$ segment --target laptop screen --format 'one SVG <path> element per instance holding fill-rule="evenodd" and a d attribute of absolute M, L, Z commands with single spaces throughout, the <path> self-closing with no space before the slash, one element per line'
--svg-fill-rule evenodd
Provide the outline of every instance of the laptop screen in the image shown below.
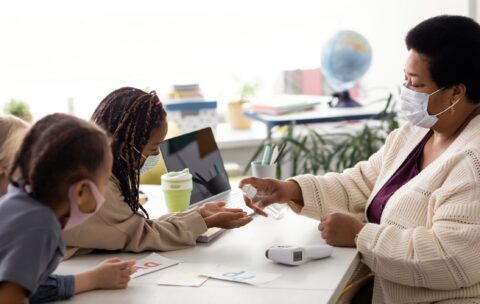
<path fill-rule="evenodd" d="M 190 203 L 191 205 L 208 198 L 226 191 L 230 189 L 228 177 L 224 167 L 222 158 L 213 135 L 211 128 L 206 128 L 165 140 L 160 145 L 161 152 L 168 171 L 180 171 L 186 168 L 189 168 L 193 181 L 193 188 Z"/>

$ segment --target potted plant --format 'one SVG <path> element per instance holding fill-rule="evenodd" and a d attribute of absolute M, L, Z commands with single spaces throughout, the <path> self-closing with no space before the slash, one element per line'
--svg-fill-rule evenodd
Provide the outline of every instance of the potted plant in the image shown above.
<path fill-rule="evenodd" d="M 280 136 L 275 136 L 262 142 L 248 163 L 259 158 L 264 146 L 268 144 L 274 144 L 280 147 L 286 145 L 284 151 L 278 158 L 276 170 L 276 178 L 282 178 L 282 169 L 288 169 L 288 176 L 294 176 L 300 174 L 323 174 L 329 172 L 340 172 L 353 166 L 360 161 L 367 159 L 383 145 L 388 134 L 399 126 L 391 96 L 390 94 L 385 110 L 376 117 L 367 121 L 361 126 L 350 132 L 344 131 L 329 133 L 322 133 L 307 125 L 290 125 L 282 129 Z M 248 172 L 250 165 L 244 169 L 244 175 Z"/>
<path fill-rule="evenodd" d="M 238 100 L 229 102 L 228 105 L 228 121 L 234 129 L 246 129 L 251 127 L 252 121 L 243 114 L 243 110 L 244 104 L 248 102 L 256 93 L 259 87 L 259 82 L 253 83 L 247 83 L 243 84 L 240 90 L 240 97 Z"/>
<path fill-rule="evenodd" d="M 11 99 L 8 103 L 5 104 L 4 110 L 5 114 L 10 114 L 18 117 L 30 123 L 32 122 L 32 117 L 28 103 L 25 102 L 20 100 L 15 99 Z"/>

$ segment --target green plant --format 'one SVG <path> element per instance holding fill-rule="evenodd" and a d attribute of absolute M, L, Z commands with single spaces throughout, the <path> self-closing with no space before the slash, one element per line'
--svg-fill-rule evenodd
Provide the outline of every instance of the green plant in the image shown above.
<path fill-rule="evenodd" d="M 245 83 L 241 86 L 240 93 L 240 97 L 239 101 L 242 102 L 246 102 L 250 100 L 257 92 L 260 86 L 259 82 L 257 81 L 255 82 L 249 83 Z"/>
<path fill-rule="evenodd" d="M 6 114 L 10 114 L 18 117 L 22 117 L 31 116 L 29 105 L 27 103 L 20 100 L 15 99 L 11 99 L 8 103 L 5 104 L 4 111 Z"/>
<path fill-rule="evenodd" d="M 280 138 L 273 136 L 271 137 L 275 139 L 266 139 L 258 148 L 248 163 L 259 158 L 264 146 L 268 144 L 274 144 L 278 146 L 287 145 L 284 151 L 278 160 L 276 170 L 276 178 L 282 178 L 282 164 L 290 164 L 290 170 L 289 175 L 294 176 L 300 174 L 320 174 L 328 172 L 340 172 L 353 166 L 360 161 L 365 160 L 378 150 L 383 144 L 388 134 L 400 125 L 393 110 L 392 94 L 389 95 L 385 109 L 378 115 L 365 122 L 361 128 L 350 132 L 321 133 L 309 126 L 303 126 L 303 133 L 293 131 L 300 126 L 292 125 L 288 125 Z M 250 166 L 248 166 L 243 173 L 246 174 Z"/>

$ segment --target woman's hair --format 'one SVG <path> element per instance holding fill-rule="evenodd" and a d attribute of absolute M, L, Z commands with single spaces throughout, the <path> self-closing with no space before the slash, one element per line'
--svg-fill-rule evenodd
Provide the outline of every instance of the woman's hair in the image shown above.
<path fill-rule="evenodd" d="M 150 137 L 152 130 L 166 123 L 166 113 L 161 102 L 155 92 L 147 93 L 141 90 L 130 87 L 123 87 L 112 92 L 102 100 L 100 104 L 95 111 L 91 119 L 95 123 L 105 129 L 112 139 L 113 168 L 112 173 L 118 181 L 125 201 L 134 213 L 138 213 L 139 207 L 148 219 L 148 214 L 144 208 L 138 203 L 139 193 L 139 170 L 138 165 L 140 162 L 141 156 L 140 152 L 144 149 Z"/>
<path fill-rule="evenodd" d="M 405 39 L 406 45 L 408 50 L 413 49 L 429 58 L 429 68 L 432 79 L 439 87 L 446 87 L 458 84 L 464 84 L 466 87 L 466 94 L 471 101 L 476 104 L 480 103 L 480 25 L 470 18 L 462 16 L 456 16 L 442 15 L 425 20 L 410 30 Z"/>
<path fill-rule="evenodd" d="M 13 161 L 14 155 L 18 150 L 21 144 L 23 138 L 28 131 L 29 125 L 24 121 L 19 118 L 11 115 L 5 116 L 0 116 L 0 168 L 7 171 L 10 167 Z"/>
<path fill-rule="evenodd" d="M 66 114 L 53 114 L 45 117 L 37 122 L 26 135 L 12 165 L 9 176 L 10 181 L 16 186 L 24 189 L 34 197 L 51 205 L 53 200 L 66 199 L 68 190 L 71 184 L 83 179 L 95 180 L 98 176 L 99 169 L 104 168 L 110 150 L 109 141 L 104 131 L 88 122 Z"/>

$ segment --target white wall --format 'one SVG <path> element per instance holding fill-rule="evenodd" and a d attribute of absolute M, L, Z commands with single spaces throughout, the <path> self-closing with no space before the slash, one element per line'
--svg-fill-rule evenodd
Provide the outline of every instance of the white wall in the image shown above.
<path fill-rule="evenodd" d="M 366 86 L 390 85 L 401 81 L 405 51 L 403 40 L 407 30 L 423 19 L 439 14 L 468 14 L 468 0 L 408 0 L 396 1 L 374 0 L 307 0 L 273 1 L 247 0 L 238 1 L 196 0 L 77 1 L 47 0 L 39 1 L 3 0 L 0 4 L 0 35 L 2 43 L 0 50 L 0 104 L 14 97 L 31 102 L 36 119 L 52 111 L 67 111 L 67 100 L 74 97 L 77 115 L 89 117 L 97 103 L 110 91 L 124 85 L 155 89 L 165 95 L 173 82 L 200 82 L 206 94 L 222 101 L 233 98 L 239 85 L 235 79 L 262 79 L 264 93 L 271 94 L 281 70 L 288 69 L 318 67 L 320 60 L 321 47 L 330 35 L 341 29 L 354 29 L 364 34 L 371 43 L 374 51 L 373 63 L 364 80 Z"/>
<path fill-rule="evenodd" d="M 469 0 L 469 16 L 473 18 L 478 22 L 480 19 L 480 5 L 479 5 L 477 0 Z"/>

